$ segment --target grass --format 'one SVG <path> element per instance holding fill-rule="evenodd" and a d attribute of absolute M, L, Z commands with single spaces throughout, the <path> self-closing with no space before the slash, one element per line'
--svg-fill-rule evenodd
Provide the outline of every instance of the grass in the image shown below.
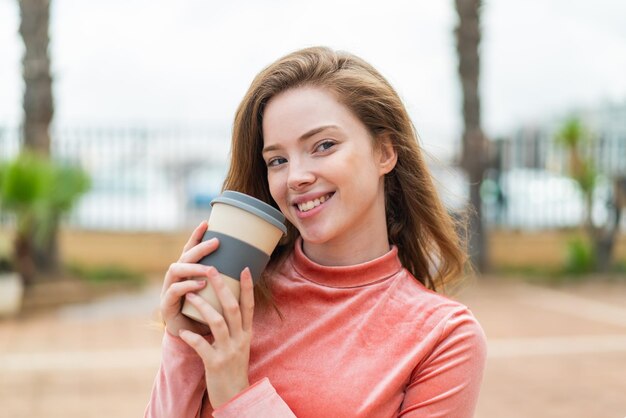
<path fill-rule="evenodd" d="M 519 279 L 532 283 L 553 285 L 577 283 L 589 280 L 596 280 L 600 279 L 610 281 L 626 281 L 626 260 L 619 260 L 613 264 L 609 271 L 605 273 L 600 273 L 592 271 L 579 271 L 572 269 L 570 265 L 559 267 L 553 267 L 534 265 L 512 266 L 501 266 L 495 269 L 490 273 L 504 278 Z"/>
<path fill-rule="evenodd" d="M 103 284 L 126 284 L 132 287 L 138 287 L 144 285 L 147 279 L 143 274 L 118 265 L 87 266 L 76 264 L 71 264 L 67 266 L 68 272 L 77 277 L 84 280 L 89 283 L 98 285 Z"/>

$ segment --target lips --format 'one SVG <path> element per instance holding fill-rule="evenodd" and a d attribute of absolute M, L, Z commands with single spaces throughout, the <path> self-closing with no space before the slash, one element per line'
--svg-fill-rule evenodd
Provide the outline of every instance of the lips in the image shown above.
<path fill-rule="evenodd" d="M 321 196 L 317 198 L 299 203 L 296 204 L 297 209 L 302 212 L 307 212 L 316 207 L 320 205 L 332 197 L 333 193 L 328 193 L 328 194 Z"/>

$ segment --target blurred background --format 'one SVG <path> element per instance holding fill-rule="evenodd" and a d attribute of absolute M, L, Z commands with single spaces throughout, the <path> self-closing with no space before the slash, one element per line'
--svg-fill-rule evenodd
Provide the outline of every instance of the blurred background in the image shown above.
<path fill-rule="evenodd" d="M 6 417 L 138 416 L 143 412 L 159 362 L 161 330 L 155 325 L 161 277 L 199 221 L 208 217 L 210 200 L 218 193 L 227 168 L 233 115 L 255 74 L 274 60 L 300 47 L 324 45 L 353 52 L 373 64 L 396 88 L 409 110 L 444 201 L 453 215 L 474 207 L 470 221 L 470 251 L 477 273 L 455 296 L 470 307 L 484 327 L 489 341 L 489 359 L 476 417 L 626 417 L 626 172 L 626 3 L 618 0 L 488 1 L 265 1 L 201 2 L 137 1 L 0 0 L 0 404 Z"/>

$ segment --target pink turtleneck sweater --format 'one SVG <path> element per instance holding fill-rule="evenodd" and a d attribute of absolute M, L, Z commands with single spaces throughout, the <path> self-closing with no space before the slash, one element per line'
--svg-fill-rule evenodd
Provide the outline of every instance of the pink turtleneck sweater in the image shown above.
<path fill-rule="evenodd" d="M 472 417 L 478 397 L 486 355 L 485 336 L 480 326 L 467 308 L 459 303 L 426 289 L 400 264 L 396 247 L 382 257 L 359 265 L 344 267 L 325 267 L 312 262 L 302 252 L 300 244 L 273 279 L 272 290 L 283 320 L 271 308 L 255 312 L 249 367 L 250 387 L 214 411 L 205 395 L 204 367 L 198 355 L 180 339 L 164 332 L 162 360 L 145 417 L 281 418 L 285 417 L 314 418 L 370 417 L 375 418 Z"/>

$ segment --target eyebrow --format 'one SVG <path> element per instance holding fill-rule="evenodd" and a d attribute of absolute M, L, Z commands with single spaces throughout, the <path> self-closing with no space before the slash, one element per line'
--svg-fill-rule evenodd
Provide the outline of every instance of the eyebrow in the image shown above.
<path fill-rule="evenodd" d="M 305 133 L 298 138 L 298 141 L 304 141 L 317 134 L 328 129 L 339 128 L 335 125 L 324 125 L 310 130 Z M 279 146 L 275 145 L 269 145 L 271 146 L 263 147 L 262 154 L 279 149 Z"/>

